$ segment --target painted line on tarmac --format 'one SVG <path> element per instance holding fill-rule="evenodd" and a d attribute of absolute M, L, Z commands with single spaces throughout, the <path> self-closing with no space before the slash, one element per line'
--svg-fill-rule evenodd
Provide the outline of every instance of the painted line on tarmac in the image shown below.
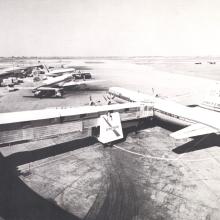
<path fill-rule="evenodd" d="M 140 156 L 146 158 L 158 160 L 169 161 L 179 161 L 194 162 L 204 161 L 208 160 L 212 160 L 215 158 L 210 157 L 199 159 L 179 159 L 183 156 L 181 154 L 179 157 L 175 158 L 171 158 L 159 157 L 148 155 L 143 154 L 136 152 L 125 149 L 117 145 L 113 145 L 114 147 L 118 149 L 134 155 Z"/>

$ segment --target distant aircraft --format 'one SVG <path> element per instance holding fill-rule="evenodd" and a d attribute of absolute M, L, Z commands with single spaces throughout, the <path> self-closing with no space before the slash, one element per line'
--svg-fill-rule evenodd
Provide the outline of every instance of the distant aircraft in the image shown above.
<path fill-rule="evenodd" d="M 0 73 L 0 82 L 4 81 L 2 80 L 10 77 L 23 78 L 31 75 L 33 70 L 35 70 L 37 69 L 43 73 L 44 73 L 43 70 L 45 67 L 45 66 L 41 64 L 37 64 L 35 65 L 21 66 L 17 67 L 13 67 L 2 69 Z"/>
<path fill-rule="evenodd" d="M 218 134 L 220 133 L 220 83 L 217 83 L 214 89 L 212 89 L 201 104 L 195 107 L 190 107 L 182 105 L 166 99 L 155 96 L 151 96 L 136 92 L 131 91 L 126 89 L 117 87 L 113 87 L 109 89 L 109 93 L 116 97 L 132 102 L 144 102 L 142 103 L 152 102 L 153 104 L 154 117 L 161 120 L 179 125 L 185 127 L 185 128 L 171 134 L 170 136 L 176 139 L 180 139 L 193 137 L 203 135 L 209 134 L 213 133 Z"/>
<path fill-rule="evenodd" d="M 51 69 L 50 67 L 48 68 L 46 64 L 38 63 L 39 64 L 32 65 L 16 66 L 2 69 L 0 73 L 0 79 L 3 79 L 11 77 L 24 78 L 24 77 L 33 76 L 33 74 L 37 72 L 39 74 L 44 74 L 48 76 L 54 77 L 62 75 L 66 73 L 76 72 L 74 68 L 67 68 Z"/>
<path fill-rule="evenodd" d="M 68 73 L 72 73 L 75 80 L 76 79 L 81 79 L 85 80 L 88 79 L 92 79 L 93 77 L 91 73 L 86 72 L 76 71 L 76 69 L 74 68 L 62 68 L 53 70 L 49 70 L 45 65 L 46 72 L 45 73 L 46 76 L 51 77 L 55 77 L 63 75 Z"/>
<path fill-rule="evenodd" d="M 216 62 L 214 61 L 208 61 L 209 64 L 216 64 Z"/>
<path fill-rule="evenodd" d="M 65 73 L 59 76 L 53 77 L 47 77 L 47 79 L 43 80 L 35 87 L 16 87 L 19 89 L 32 89 L 32 93 L 33 93 L 35 97 L 43 98 L 44 97 L 61 97 L 63 96 L 64 88 L 70 87 L 74 87 L 82 85 L 92 84 L 96 83 L 103 82 L 103 80 L 97 80 L 93 79 L 91 74 L 87 73 L 87 76 L 83 73 L 79 74 L 80 73 L 66 73 L 65 71 Z"/>
<path fill-rule="evenodd" d="M 45 66 L 41 64 L 36 64 L 38 65 L 30 65 L 26 66 L 14 67 L 3 69 L 0 73 L 0 86 L 7 87 L 8 89 L 8 91 L 16 91 L 16 88 L 13 87 L 18 84 L 23 82 L 23 78 L 28 77 L 30 77 L 34 75 L 34 73 L 40 74 L 44 74 L 45 72 L 44 70 Z"/>
<path fill-rule="evenodd" d="M 50 69 L 44 64 L 37 64 L 35 65 L 31 65 L 19 67 L 13 67 L 5 69 L 0 74 L 0 80 L 1 86 L 7 86 L 9 91 L 14 91 L 17 89 L 31 89 L 35 97 L 62 97 L 63 93 L 63 89 L 67 87 L 74 87 L 87 84 L 96 83 L 103 80 L 94 80 L 92 74 L 87 72 L 86 73 L 78 71 L 76 72 L 75 68 L 70 68 Z M 21 81 L 17 80 L 18 76 L 20 79 L 28 76 L 34 76 L 33 81 L 40 81 L 36 87 L 19 87 L 13 88 L 17 83 Z"/>

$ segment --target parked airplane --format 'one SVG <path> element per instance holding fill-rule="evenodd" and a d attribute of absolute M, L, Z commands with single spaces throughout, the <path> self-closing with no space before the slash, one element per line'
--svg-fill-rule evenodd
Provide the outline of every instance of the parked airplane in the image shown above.
<path fill-rule="evenodd" d="M 17 66 L 5 68 L 1 70 L 0 75 L 0 79 L 11 77 L 18 77 L 23 78 L 28 76 L 32 76 L 35 71 L 36 73 L 36 71 L 41 74 L 44 74 L 48 76 L 54 77 L 62 75 L 66 73 L 71 73 L 75 72 L 75 69 L 73 68 L 68 68 L 50 69 L 53 67 L 49 67 L 45 64 L 39 63 L 38 64 L 30 65 Z"/>
<path fill-rule="evenodd" d="M 109 93 L 114 96 L 131 102 L 141 102 L 145 103 L 149 101 L 153 103 L 153 116 L 158 119 L 185 127 L 185 128 L 171 134 L 172 137 L 178 139 L 193 137 L 212 133 L 219 134 L 220 132 L 220 98 L 219 91 L 220 85 L 218 82 L 214 89 L 210 91 L 208 95 L 201 104 L 195 107 L 190 107 L 179 104 L 174 102 L 167 99 L 161 98 L 157 96 L 151 96 L 143 94 L 138 92 L 134 92 L 126 89 L 117 87 L 113 87 L 109 89 Z"/>
<path fill-rule="evenodd" d="M 64 74 L 59 76 L 53 77 L 47 77 L 47 79 L 43 80 L 35 87 L 18 87 L 18 89 L 32 89 L 32 93 L 34 93 L 34 96 L 42 98 L 43 97 L 62 97 L 64 88 L 71 87 L 76 87 L 76 86 L 92 84 L 101 82 L 104 80 L 98 80 L 92 79 L 92 75 L 88 73 L 87 75 L 83 74 L 83 72 L 80 76 L 79 73 L 66 73 Z"/>
<path fill-rule="evenodd" d="M 14 67 L 6 68 L 2 70 L 1 69 L 0 76 L 0 82 L 4 81 L 2 80 L 5 79 L 6 79 L 10 77 L 23 78 L 31 75 L 33 70 L 37 69 L 42 72 L 45 67 L 44 65 L 40 64 L 35 64 L 37 65 L 32 65 L 24 66 Z"/>
<path fill-rule="evenodd" d="M 93 77 L 91 73 L 87 72 L 76 71 L 74 68 L 69 68 L 65 69 L 61 68 L 62 69 L 50 70 L 50 72 L 47 68 L 48 71 L 44 74 L 48 77 L 55 77 L 63 75 L 68 73 L 72 73 L 73 77 L 75 80 L 80 79 L 86 80 L 87 79 L 92 79 Z"/>

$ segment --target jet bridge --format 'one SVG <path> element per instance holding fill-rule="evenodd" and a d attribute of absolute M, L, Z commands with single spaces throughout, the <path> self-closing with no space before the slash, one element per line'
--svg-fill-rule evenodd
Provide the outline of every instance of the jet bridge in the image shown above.
<path fill-rule="evenodd" d="M 106 143 L 123 138 L 123 134 L 122 129 L 131 126 L 137 126 L 140 121 L 144 121 L 153 116 L 153 103 L 136 103 L 130 103 L 109 105 L 97 106 L 70 107 L 62 108 L 52 108 L 40 110 L 25 111 L 21 112 L 3 113 L 0 114 L 0 145 L 7 145 L 24 142 L 51 138 L 67 134 L 72 135 L 73 139 L 79 139 L 91 136 L 95 136 L 101 143 Z"/>

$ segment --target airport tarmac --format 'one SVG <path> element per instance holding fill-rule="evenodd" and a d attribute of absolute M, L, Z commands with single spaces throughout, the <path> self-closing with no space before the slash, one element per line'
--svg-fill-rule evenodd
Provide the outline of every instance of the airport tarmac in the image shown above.
<path fill-rule="evenodd" d="M 170 131 L 168 126 L 148 125 L 150 127 L 138 132 L 129 132 L 126 140 L 106 149 L 92 138 L 81 140 L 72 140 L 71 136 L 63 136 L 52 139 L 10 146 L 1 148 L 1 155 L 0 216 L 4 219 L 49 219 L 124 220 L 167 219 L 212 219 L 216 220 L 220 218 L 220 175 L 218 171 L 220 164 L 219 138 L 211 135 L 202 139 L 175 140 L 169 136 Z M 28 91 L 21 90 L 9 93 L 1 87 L 0 112 L 17 111 L 62 106 L 75 106 L 88 104 L 90 94 L 96 100 L 104 101 L 103 97 L 109 86 L 119 86 L 152 94 L 152 87 L 155 92 L 184 104 L 195 104 L 201 99 L 207 89 L 216 79 L 216 74 L 210 74 L 209 79 L 204 79 L 197 73 L 201 67 L 194 66 L 194 62 L 186 64 L 193 67 L 184 75 L 184 62 L 182 73 L 175 74 L 167 68 L 170 64 L 166 64 L 166 69 L 162 64 L 154 65 L 133 59 L 113 60 L 114 59 L 84 60 L 75 60 L 75 66 L 90 68 L 90 72 L 95 74 L 97 78 L 107 80 L 103 84 L 86 89 L 66 92 L 64 98 L 58 99 L 50 98 L 42 99 L 27 97 Z M 220 68 L 218 61 L 215 67 L 206 65 L 206 74 L 212 68 Z M 170 63 L 172 69 L 174 64 Z"/>

